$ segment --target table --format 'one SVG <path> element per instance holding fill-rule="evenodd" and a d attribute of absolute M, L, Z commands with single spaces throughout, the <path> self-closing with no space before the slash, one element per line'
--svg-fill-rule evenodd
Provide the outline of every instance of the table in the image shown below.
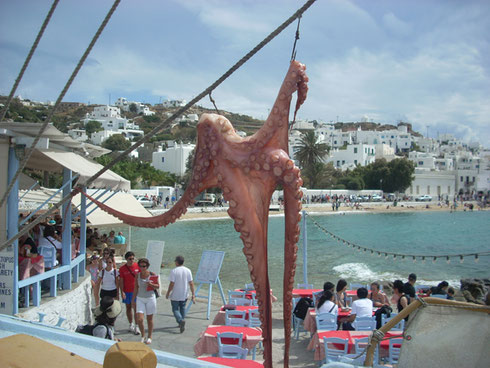
<path fill-rule="evenodd" d="M 212 323 L 212 325 L 225 325 L 226 323 L 226 312 L 223 306 L 221 308 L 216 315 Z M 236 306 L 235 310 L 240 311 L 246 311 L 246 319 L 248 319 L 248 314 L 249 310 L 258 310 L 258 306 Z"/>
<path fill-rule="evenodd" d="M 216 357 L 199 357 L 196 359 L 230 367 L 241 368 L 249 368 L 247 367 L 253 368 L 258 367 L 256 368 L 264 367 L 264 365 L 263 364 L 253 360 L 235 359 Z"/>
<path fill-rule="evenodd" d="M 262 335 L 262 330 L 257 327 L 253 328 L 249 327 L 229 326 L 215 325 L 209 325 L 205 331 L 201 335 L 199 340 L 194 346 L 194 352 L 196 356 L 206 354 L 210 355 L 214 354 L 218 354 L 219 349 L 216 332 L 230 332 L 243 333 L 243 338 L 242 347 L 251 350 L 260 342 L 263 340 Z"/>
<path fill-rule="evenodd" d="M 324 290 L 322 289 L 294 289 L 293 288 L 292 293 L 293 298 L 301 297 L 305 297 L 312 298 L 313 293 L 314 293 Z"/>
<path fill-rule="evenodd" d="M 23 280 L 29 278 L 29 277 L 37 274 L 44 273 L 45 266 L 44 263 L 44 256 L 39 255 L 35 257 L 24 257 L 20 256 L 18 257 L 19 267 L 19 280 Z"/>
<path fill-rule="evenodd" d="M 354 340 L 357 338 L 362 338 L 371 336 L 371 334 L 366 331 L 321 331 L 315 333 L 312 338 L 306 350 L 314 350 L 314 360 L 321 360 L 325 359 L 325 352 L 323 342 L 323 337 L 336 337 L 344 339 L 348 339 L 348 353 L 350 354 L 354 353 L 354 348 L 355 344 Z M 380 342 L 379 347 L 379 351 L 380 357 L 384 357 L 388 356 L 389 348 L 389 340 L 385 340 Z M 385 334 L 385 337 L 402 337 L 402 331 L 395 331 L 393 332 L 389 332 Z"/>

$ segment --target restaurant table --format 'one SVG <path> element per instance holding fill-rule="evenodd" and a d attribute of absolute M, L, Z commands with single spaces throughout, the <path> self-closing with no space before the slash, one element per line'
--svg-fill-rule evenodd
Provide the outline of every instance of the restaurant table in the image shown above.
<path fill-rule="evenodd" d="M 205 331 L 201 335 L 199 340 L 194 346 L 194 352 L 196 356 L 207 354 L 207 355 L 218 354 L 219 348 L 216 333 L 230 332 L 243 333 L 242 347 L 252 351 L 257 344 L 263 340 L 262 335 L 262 330 L 259 328 L 233 326 L 213 325 L 209 325 Z"/>
<path fill-rule="evenodd" d="M 237 368 L 260 368 L 265 366 L 262 363 L 252 360 L 236 359 L 217 357 L 199 357 L 196 359 L 209 362 L 226 366 Z"/>
<path fill-rule="evenodd" d="M 303 323 L 303 327 L 312 334 L 313 334 L 317 331 L 316 324 L 316 309 L 314 308 L 309 308 Z M 340 310 L 339 309 L 338 314 L 337 316 L 339 322 L 341 318 L 343 318 L 349 316 L 351 312 L 351 309 L 349 309 L 344 311 Z M 375 314 L 375 310 L 373 310 L 373 315 Z"/>
<path fill-rule="evenodd" d="M 351 354 L 355 352 L 355 344 L 354 339 L 368 337 L 372 334 L 367 331 L 321 331 L 314 334 L 306 350 L 314 350 L 314 360 L 321 360 L 325 359 L 325 352 L 323 342 L 323 337 L 335 337 L 344 339 L 348 339 L 348 353 Z M 389 346 L 389 340 L 380 341 L 379 351 L 380 357 L 384 357 L 388 356 Z M 385 334 L 385 338 L 392 337 L 402 337 L 402 331 L 395 331 L 393 332 L 389 332 Z"/>
<path fill-rule="evenodd" d="M 256 290 L 251 290 L 239 289 L 235 289 L 235 291 L 239 291 L 241 292 L 246 291 L 245 297 L 248 299 L 252 299 L 252 295 L 254 295 L 256 294 Z M 277 297 L 273 296 L 272 289 L 270 290 L 271 298 L 271 302 L 275 302 L 277 301 Z"/>
<path fill-rule="evenodd" d="M 20 256 L 18 257 L 19 267 L 19 280 L 23 280 L 28 278 L 31 276 L 39 274 L 44 272 L 45 267 L 44 262 L 44 258 L 42 255 L 38 255 L 35 257 L 24 257 Z"/>
<path fill-rule="evenodd" d="M 221 308 L 216 315 L 212 323 L 212 325 L 225 325 L 226 323 L 226 312 L 223 306 Z M 236 306 L 235 310 L 240 311 L 246 311 L 246 314 L 245 318 L 248 319 L 249 314 L 249 310 L 258 310 L 258 306 Z"/>
<path fill-rule="evenodd" d="M 322 289 L 294 289 L 293 288 L 292 293 L 293 298 L 301 297 L 305 297 L 312 298 L 313 293 L 314 293 L 324 290 Z"/>

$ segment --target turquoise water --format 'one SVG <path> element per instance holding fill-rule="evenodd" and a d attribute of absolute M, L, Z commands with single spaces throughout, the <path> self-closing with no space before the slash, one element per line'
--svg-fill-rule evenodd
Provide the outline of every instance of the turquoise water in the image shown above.
<path fill-rule="evenodd" d="M 453 254 L 490 251 L 490 211 L 476 212 L 424 212 L 385 214 L 312 215 L 314 220 L 333 233 L 355 244 L 383 251 L 392 251 L 411 254 Z M 409 273 L 416 272 L 420 283 L 436 283 L 441 280 L 446 280 L 458 288 L 460 278 L 490 278 L 490 257 L 481 257 L 478 263 L 468 257 L 463 263 L 454 257 L 449 265 L 445 260 L 418 262 L 374 256 L 354 250 L 331 239 L 310 220 L 307 226 L 308 252 L 308 282 L 319 288 L 328 280 L 334 282 L 342 277 L 351 282 L 365 282 L 380 280 L 406 279 Z M 234 229 L 231 219 L 214 219 L 216 220 L 180 221 L 165 228 L 155 229 L 132 228 L 132 248 L 138 256 L 144 256 L 147 240 L 165 240 L 163 275 L 167 275 L 173 264 L 174 257 L 181 253 L 186 259 L 185 263 L 195 275 L 203 250 L 216 250 L 226 252 L 220 275 L 224 290 L 240 287 L 250 280 L 245 258 L 242 252 L 242 243 Z M 284 217 L 271 217 L 269 221 L 269 275 L 274 293 L 280 296 L 282 289 L 284 226 Z M 296 279 L 297 283 L 303 282 L 302 238 L 299 245 Z"/>

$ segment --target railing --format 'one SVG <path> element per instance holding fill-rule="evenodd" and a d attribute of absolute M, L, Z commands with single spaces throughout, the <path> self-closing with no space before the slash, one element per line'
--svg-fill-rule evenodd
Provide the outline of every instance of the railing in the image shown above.
<path fill-rule="evenodd" d="M 71 282 L 74 283 L 78 282 L 78 278 L 84 276 L 85 270 L 85 254 L 81 254 L 70 261 L 70 264 L 57 267 L 43 273 L 35 275 L 23 280 L 19 280 L 17 284 L 20 292 L 24 295 L 24 302 L 22 306 L 26 308 L 30 306 L 30 290 L 32 285 L 32 302 L 33 306 L 39 306 L 41 301 L 41 283 L 45 280 L 49 280 L 49 285 L 50 297 L 57 297 L 58 282 L 61 282 L 62 277 L 57 277 L 68 272 L 72 272 Z M 15 299 L 13 303 L 19 303 Z M 70 287 L 66 287 L 68 290 Z"/>

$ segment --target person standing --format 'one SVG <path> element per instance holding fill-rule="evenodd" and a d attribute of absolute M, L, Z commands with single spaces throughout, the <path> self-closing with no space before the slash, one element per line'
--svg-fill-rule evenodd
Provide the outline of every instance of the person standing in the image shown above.
<path fill-rule="evenodd" d="M 192 302 L 195 303 L 195 296 L 194 285 L 191 271 L 187 267 L 183 266 L 184 262 L 184 257 L 180 255 L 175 258 L 175 263 L 176 267 L 170 272 L 169 280 L 170 282 L 168 290 L 166 294 L 166 298 L 171 300 L 172 311 L 178 324 L 179 324 L 180 332 L 183 333 L 185 329 L 185 309 L 188 296 L 188 292 L 190 287 Z"/>
<path fill-rule="evenodd" d="M 126 239 L 121 231 L 119 231 L 117 236 L 114 237 L 113 243 L 114 245 L 119 244 L 124 244 L 126 243 Z"/>
<path fill-rule="evenodd" d="M 408 275 L 408 282 L 404 284 L 404 294 L 405 294 L 412 298 L 415 298 L 416 294 L 416 291 L 414 286 L 417 279 L 417 278 L 416 274 L 412 273 Z"/>
<path fill-rule="evenodd" d="M 136 276 L 140 271 L 139 267 L 135 261 L 135 255 L 131 250 L 125 253 L 126 264 L 119 268 L 120 284 L 120 291 L 122 298 L 123 303 L 126 305 L 126 314 L 129 324 L 129 331 L 136 335 L 140 334 L 139 328 L 136 324 L 136 305 L 132 302 L 135 285 Z"/>
<path fill-rule="evenodd" d="M 149 269 L 150 264 L 148 259 L 142 258 L 138 260 L 138 266 L 141 272 L 136 275 L 136 278 L 134 292 L 132 298 L 132 303 L 136 303 L 136 321 L 141 332 L 141 342 L 150 345 L 152 341 L 153 323 L 153 316 L 156 312 L 156 299 L 155 290 L 159 288 L 158 280 L 158 276 L 150 272 Z M 148 331 L 147 337 L 145 337 L 144 318 L 145 313 L 147 317 Z"/>
<path fill-rule="evenodd" d="M 114 255 L 111 254 L 110 253 L 105 262 L 107 266 L 100 271 L 97 283 L 97 289 L 100 290 L 100 300 L 105 296 L 109 296 L 117 300 L 119 299 L 119 275 L 115 264 Z"/>

